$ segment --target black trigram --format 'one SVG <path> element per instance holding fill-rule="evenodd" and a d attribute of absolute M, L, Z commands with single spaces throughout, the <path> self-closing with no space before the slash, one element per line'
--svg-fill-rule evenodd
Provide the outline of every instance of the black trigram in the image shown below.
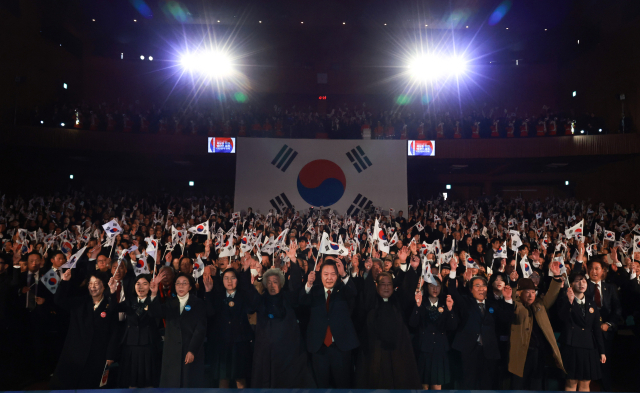
<path fill-rule="evenodd" d="M 290 202 L 288 198 L 286 197 L 285 193 L 281 193 L 281 194 L 270 200 L 271 205 L 274 207 L 279 214 L 286 208 L 292 208 L 293 206 Z"/>
<path fill-rule="evenodd" d="M 275 166 L 283 172 L 285 172 L 298 154 L 299 153 L 289 147 L 285 144 L 280 150 L 273 160 L 272 160 L 271 164 Z"/>
<path fill-rule="evenodd" d="M 360 194 L 358 194 L 347 211 L 348 216 L 354 216 L 358 215 L 361 210 L 367 210 L 372 206 L 372 201 L 364 197 Z"/>
<path fill-rule="evenodd" d="M 373 166 L 371 162 L 365 154 L 362 148 L 358 145 L 353 149 L 346 153 L 346 155 L 355 168 L 359 173 L 371 166 Z"/>

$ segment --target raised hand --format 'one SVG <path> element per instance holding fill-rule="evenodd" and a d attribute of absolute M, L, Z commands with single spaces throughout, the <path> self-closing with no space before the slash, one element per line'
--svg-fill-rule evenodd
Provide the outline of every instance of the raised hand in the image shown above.
<path fill-rule="evenodd" d="M 294 263 L 297 259 L 297 252 L 298 246 L 296 243 L 292 243 L 289 248 L 289 249 L 286 254 L 290 261 L 294 261 Z"/>
<path fill-rule="evenodd" d="M 366 271 L 368 271 L 372 268 L 373 264 L 372 259 L 373 258 L 369 257 L 365 260 L 364 266 Z"/>
<path fill-rule="evenodd" d="M 411 242 L 409 246 L 409 249 L 413 255 L 416 255 L 417 253 L 417 243 L 415 242 Z"/>
<path fill-rule="evenodd" d="M 455 272 L 458 266 L 458 257 L 454 255 L 454 256 L 450 261 L 451 271 Z"/>
<path fill-rule="evenodd" d="M 205 291 L 208 292 L 210 292 L 213 288 L 213 280 L 211 276 L 212 275 L 207 274 L 205 275 L 203 275 L 203 282 L 205 287 Z"/>
<path fill-rule="evenodd" d="M 406 246 L 405 246 L 400 250 L 399 250 L 397 255 L 399 259 L 400 259 L 402 263 L 406 263 L 406 260 L 408 256 L 409 252 Z"/>
<path fill-rule="evenodd" d="M 98 256 L 101 250 L 101 246 L 102 245 L 98 244 L 90 250 L 90 258 L 93 259 L 97 259 Z"/>
<path fill-rule="evenodd" d="M 572 304 L 575 298 L 575 295 L 571 287 L 569 287 L 568 289 L 567 287 L 567 292 L 566 292 L 568 299 L 570 303 L 571 304 Z"/>
<path fill-rule="evenodd" d="M 315 280 L 316 273 L 314 272 L 316 271 L 311 271 L 308 276 L 307 281 L 307 287 L 311 288 Z"/>
<path fill-rule="evenodd" d="M 63 281 L 69 281 L 71 278 L 71 269 L 67 269 L 62 275 L 61 277 Z"/>
<path fill-rule="evenodd" d="M 344 266 L 341 260 L 337 260 L 336 263 L 336 268 L 337 266 L 338 273 L 341 278 L 345 276 L 346 274 Z"/>
<path fill-rule="evenodd" d="M 550 265 L 550 269 L 554 276 L 560 276 L 560 263 L 555 261 L 553 261 Z"/>
<path fill-rule="evenodd" d="M 453 306 L 454 302 L 451 296 L 452 295 L 447 295 L 445 302 L 448 310 L 451 311 Z"/>
<path fill-rule="evenodd" d="M 415 298 L 416 304 L 419 308 L 421 306 L 423 298 L 422 292 L 418 290 L 417 292 L 416 290 Z"/>
<path fill-rule="evenodd" d="M 150 292 L 152 297 L 156 297 L 158 290 L 158 284 L 164 277 L 164 271 L 159 274 L 153 279 L 151 280 L 149 288 L 150 288 Z"/>
<path fill-rule="evenodd" d="M 502 292 L 505 300 L 511 300 L 512 298 L 513 290 L 511 286 L 507 285 L 503 288 L 503 290 Z"/>
<path fill-rule="evenodd" d="M 509 277 L 512 282 L 516 282 L 517 281 L 519 276 L 516 270 L 513 270 Z"/>
<path fill-rule="evenodd" d="M 416 271 L 420 264 L 420 258 L 416 255 L 412 255 L 411 259 L 410 260 L 410 266 Z"/>
<path fill-rule="evenodd" d="M 117 288 L 118 284 L 114 277 L 111 277 L 108 283 L 108 286 L 110 290 L 111 294 L 115 294 L 117 292 Z"/>

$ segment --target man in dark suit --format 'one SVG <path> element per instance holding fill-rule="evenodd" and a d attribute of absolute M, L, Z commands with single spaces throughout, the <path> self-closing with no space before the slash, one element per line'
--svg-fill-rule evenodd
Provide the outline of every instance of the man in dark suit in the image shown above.
<path fill-rule="evenodd" d="M 601 328 L 603 332 L 605 347 L 605 357 L 610 358 L 613 348 L 613 341 L 619 325 L 623 323 L 621 306 L 616 285 L 604 281 L 605 266 L 608 266 L 605 261 L 605 255 L 599 255 L 594 257 L 589 261 L 588 266 L 589 281 L 586 296 L 594 301 L 600 311 L 601 321 Z M 606 362 L 601 365 L 602 369 L 602 382 L 604 390 L 611 391 L 612 385 L 610 362 Z"/>
<path fill-rule="evenodd" d="M 452 347 L 461 353 L 463 370 L 463 389 L 475 390 L 480 389 L 486 390 L 491 389 L 496 377 L 496 364 L 500 357 L 496 327 L 497 322 L 510 323 L 513 315 L 512 299 L 509 299 L 503 304 L 492 296 L 487 297 L 487 282 L 485 278 L 480 276 L 470 278 L 468 293 L 461 294 L 456 287 L 454 280 L 450 281 L 448 290 L 453 299 L 458 311 L 461 321 L 453 343 Z M 450 278 L 454 279 L 458 261 L 452 258 Z"/>
<path fill-rule="evenodd" d="M 495 252 L 500 248 L 501 243 L 500 239 L 496 238 L 492 238 L 491 242 L 491 246 L 489 247 L 485 253 L 485 258 L 484 258 L 486 266 L 492 267 Z"/>
<path fill-rule="evenodd" d="M 351 376 L 352 366 L 351 351 L 360 345 L 351 318 L 349 302 L 357 296 L 356 286 L 345 271 L 342 262 L 331 257 L 325 260 L 320 271 L 321 283 L 314 285 L 316 275 L 313 270 L 309 275 L 307 284 L 300 292 L 300 304 L 310 308 L 310 320 L 307 333 L 307 349 L 312 355 L 312 364 L 318 388 L 330 388 L 332 378 L 336 389 L 347 389 L 351 387 Z"/>

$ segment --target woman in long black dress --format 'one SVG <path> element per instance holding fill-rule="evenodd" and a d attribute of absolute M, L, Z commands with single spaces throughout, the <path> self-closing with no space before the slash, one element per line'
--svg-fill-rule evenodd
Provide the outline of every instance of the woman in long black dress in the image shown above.
<path fill-rule="evenodd" d="M 381 272 L 374 284 L 372 275 L 368 276 L 363 285 L 364 297 L 361 306 L 367 310 L 359 361 L 359 366 L 356 373 L 356 387 L 368 389 L 421 389 L 420 380 L 408 329 L 403 318 L 401 300 L 400 296 L 394 292 L 393 277 L 389 272 Z"/>
<path fill-rule="evenodd" d="M 441 390 L 443 384 L 448 383 L 451 379 L 448 353 L 450 349 L 447 333 L 456 329 L 458 324 L 458 314 L 452 311 L 453 301 L 450 295 L 445 297 L 441 295 L 442 284 L 438 278 L 434 277 L 438 285 L 430 284 L 423 285 L 420 291 L 415 296 L 415 305 L 409 320 L 409 325 L 419 330 L 415 338 L 418 355 L 418 369 L 423 389 Z M 427 289 L 427 299 L 424 299 L 425 286 Z"/>
<path fill-rule="evenodd" d="M 206 336 L 208 307 L 202 299 L 197 298 L 193 292 L 195 285 L 193 277 L 182 274 L 177 275 L 175 286 L 175 295 L 162 304 L 158 295 L 158 283 L 163 280 L 165 272 L 161 271 L 150 284 L 150 288 L 152 300 L 149 306 L 149 316 L 156 318 L 163 318 L 166 322 L 160 382 L 159 387 L 164 388 L 199 388 L 204 387 L 204 341 Z"/>
<path fill-rule="evenodd" d="M 70 297 L 71 286 L 70 282 L 72 269 L 67 269 L 62 276 L 62 280 L 55 294 L 54 299 L 56 305 L 70 312 L 70 322 L 65 344 L 55 371 L 50 383 L 50 388 L 58 390 L 89 389 L 97 389 L 100 385 L 103 372 L 107 364 L 111 364 L 115 359 L 117 351 L 117 330 L 118 314 L 115 307 L 110 307 L 109 297 L 103 296 L 107 283 L 107 278 L 98 272 L 89 273 L 87 288 L 90 296 Z"/>
<path fill-rule="evenodd" d="M 564 325 L 560 338 L 562 361 L 567 374 L 565 386 L 565 391 L 589 391 L 590 380 L 601 379 L 601 364 L 606 362 L 603 334 L 601 328 L 599 311 L 594 301 L 585 296 L 588 285 L 585 275 L 577 270 L 570 276 L 571 287 L 567 289 L 566 296 L 559 296 L 557 302 L 558 314 Z"/>
<path fill-rule="evenodd" d="M 255 312 L 252 300 L 250 277 L 250 259 L 247 253 L 246 258 L 242 260 L 244 272 L 239 273 L 232 268 L 226 269 L 222 275 L 222 287 L 216 286 L 206 278 L 205 291 L 205 300 L 211 304 L 216 317 L 212 320 L 213 325 L 208 332 L 208 351 L 211 351 L 212 366 L 211 381 L 219 381 L 219 388 L 228 388 L 230 380 L 235 380 L 237 388 L 246 388 L 246 380 L 250 375 L 253 333 L 249 323 L 247 315 Z"/>
<path fill-rule="evenodd" d="M 149 313 L 149 307 L 151 303 L 150 291 L 151 275 L 141 274 L 136 277 L 134 287 L 134 293 L 125 295 L 125 301 L 118 303 L 117 283 L 113 277 L 108 281 L 112 299 L 111 303 L 115 305 L 118 311 L 126 313 L 126 329 L 120 343 L 123 347 L 120 363 L 119 386 L 132 388 L 157 387 L 159 380 L 159 364 L 158 351 L 160 340 L 160 334 L 158 328 L 158 319 L 152 317 Z"/>
<path fill-rule="evenodd" d="M 273 268 L 268 270 L 263 276 L 262 283 L 266 291 L 260 297 L 254 288 L 254 294 L 257 298 L 257 319 L 251 383 L 251 388 L 280 388 L 284 389 L 305 388 L 314 388 L 315 384 L 307 363 L 307 353 L 302 338 L 294 309 L 297 305 L 300 291 L 302 287 L 302 269 L 296 262 L 296 245 L 292 244 L 287 254 L 290 259 L 288 290 L 282 290 L 286 279 L 281 269 Z"/>

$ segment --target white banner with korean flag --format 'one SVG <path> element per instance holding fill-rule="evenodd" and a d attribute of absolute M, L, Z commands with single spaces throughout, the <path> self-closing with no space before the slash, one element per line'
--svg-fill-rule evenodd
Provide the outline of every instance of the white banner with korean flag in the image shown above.
<path fill-rule="evenodd" d="M 277 214 L 290 207 L 300 211 L 313 207 L 330 208 L 342 214 L 353 216 L 376 207 L 392 208 L 396 211 L 407 211 L 407 172 L 406 141 L 356 140 L 264 139 L 239 138 L 236 163 L 235 210 L 245 209 L 250 206 L 257 212 L 265 214 L 271 209 Z"/>

